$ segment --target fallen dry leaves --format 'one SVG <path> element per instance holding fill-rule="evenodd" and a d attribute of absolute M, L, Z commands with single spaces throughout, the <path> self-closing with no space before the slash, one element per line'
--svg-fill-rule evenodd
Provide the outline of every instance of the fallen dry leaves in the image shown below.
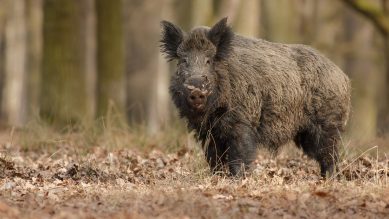
<path fill-rule="evenodd" d="M 255 162 L 255 167 L 251 175 L 245 179 L 234 179 L 224 176 L 211 176 L 200 151 L 184 149 L 175 153 L 167 153 L 157 150 L 153 150 L 147 153 L 129 149 L 106 149 L 99 147 L 93 147 L 86 153 L 68 149 L 61 149 L 53 154 L 42 151 L 22 152 L 16 150 L 4 150 L 0 155 L 0 218 L 180 218 L 296 218 L 389 218 L 389 164 L 387 159 L 377 160 L 367 155 L 343 162 L 340 166 L 341 172 L 334 179 L 324 180 L 319 177 L 317 164 L 301 155 L 272 157 L 262 153 Z"/>

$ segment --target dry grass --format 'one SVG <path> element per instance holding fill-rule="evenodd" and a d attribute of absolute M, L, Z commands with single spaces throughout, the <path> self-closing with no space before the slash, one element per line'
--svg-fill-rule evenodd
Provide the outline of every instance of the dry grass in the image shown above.
<path fill-rule="evenodd" d="M 252 175 L 245 179 L 234 179 L 223 176 L 211 176 L 203 157 L 202 153 L 185 131 L 178 132 L 172 130 L 186 130 L 174 127 L 159 135 L 152 137 L 147 136 L 142 128 L 132 129 L 118 125 L 102 128 L 88 127 L 79 128 L 72 132 L 55 131 L 41 124 L 30 124 L 29 128 L 22 130 L 9 130 L 1 133 L 0 162 L 0 218 L 192 218 L 348 218 L 352 217 L 373 218 L 389 218 L 389 160 L 384 153 L 380 153 L 379 147 L 371 147 L 365 151 L 353 152 L 346 143 L 340 169 L 335 177 L 325 181 L 319 177 L 317 164 L 303 155 L 296 149 L 287 149 L 274 157 L 262 151 L 257 159 Z"/>

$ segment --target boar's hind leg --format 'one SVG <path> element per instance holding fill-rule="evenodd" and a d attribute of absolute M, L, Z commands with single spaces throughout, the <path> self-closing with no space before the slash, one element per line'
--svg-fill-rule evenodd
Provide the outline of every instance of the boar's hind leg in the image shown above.
<path fill-rule="evenodd" d="M 204 152 L 212 173 L 216 174 L 221 172 L 226 162 L 226 150 L 224 144 L 221 143 L 223 142 L 217 142 L 216 143 L 214 139 L 211 139 L 209 143 L 205 148 Z"/>
<path fill-rule="evenodd" d="M 321 170 L 321 176 L 325 177 L 327 173 L 331 176 L 336 168 L 336 164 L 338 160 L 338 152 L 337 145 L 339 138 L 338 132 L 334 131 L 326 131 L 319 129 L 312 129 L 310 130 L 299 133 L 295 140 L 296 144 L 301 147 L 306 154 L 310 157 L 314 159 L 319 163 Z"/>
<path fill-rule="evenodd" d="M 232 176 L 244 176 L 246 171 L 250 169 L 251 163 L 255 160 L 256 156 L 256 133 L 249 127 L 245 125 L 237 125 L 231 134 L 228 143 L 229 147 L 227 148 L 228 162 L 229 170 Z"/>

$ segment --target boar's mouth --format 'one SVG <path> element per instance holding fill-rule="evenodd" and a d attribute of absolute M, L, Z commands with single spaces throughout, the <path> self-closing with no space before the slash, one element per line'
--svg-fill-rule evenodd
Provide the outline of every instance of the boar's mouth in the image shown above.
<path fill-rule="evenodd" d="M 207 83 L 207 86 L 203 86 L 200 88 L 196 87 L 192 85 L 184 84 L 185 89 L 186 87 L 187 93 L 186 98 L 188 106 L 190 107 L 193 112 L 201 113 L 205 112 L 206 107 L 208 100 L 209 95 L 212 93 L 209 88 Z"/>

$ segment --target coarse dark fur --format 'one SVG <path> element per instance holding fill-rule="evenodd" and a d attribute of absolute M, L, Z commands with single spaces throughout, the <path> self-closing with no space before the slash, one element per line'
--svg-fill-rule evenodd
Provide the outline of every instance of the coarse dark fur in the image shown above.
<path fill-rule="evenodd" d="M 274 151 L 292 140 L 309 156 L 319 163 L 322 175 L 331 174 L 336 167 L 338 156 L 337 146 L 348 119 L 350 108 L 350 83 L 348 77 L 333 63 L 314 49 L 304 45 L 274 43 L 259 39 L 249 38 L 233 33 L 225 17 L 211 28 L 205 27 L 197 27 L 186 33 L 173 24 L 166 21 L 162 22 L 163 34 L 162 32 L 161 48 L 169 60 L 178 60 L 177 72 L 171 78 L 170 92 L 175 105 L 179 110 L 181 116 L 187 119 L 189 128 L 195 130 L 199 139 L 203 144 L 207 160 L 213 172 L 219 171 L 226 164 L 232 175 L 242 175 L 256 157 L 257 146 L 262 146 Z M 202 74 L 210 78 L 210 93 L 204 110 L 196 111 L 189 107 L 186 98 L 188 94 L 184 84 L 187 78 L 197 74 Z"/>

